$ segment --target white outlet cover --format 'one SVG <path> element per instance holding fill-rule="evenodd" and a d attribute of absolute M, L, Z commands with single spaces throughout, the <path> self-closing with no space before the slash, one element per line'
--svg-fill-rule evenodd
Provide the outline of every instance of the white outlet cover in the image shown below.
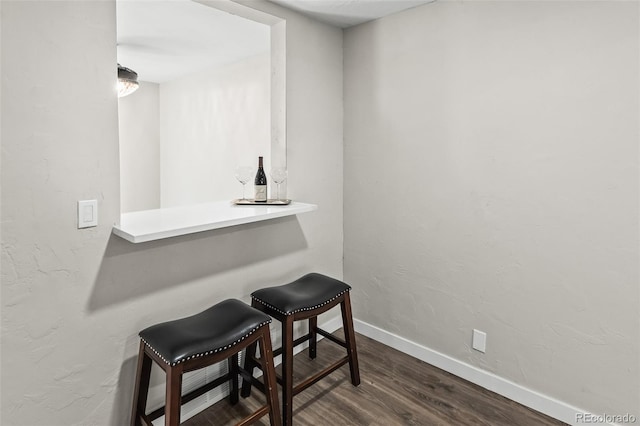
<path fill-rule="evenodd" d="M 473 349 L 474 349 L 483 353 L 485 353 L 486 349 L 486 337 L 487 337 L 486 333 L 475 329 L 473 331 L 472 345 Z"/>

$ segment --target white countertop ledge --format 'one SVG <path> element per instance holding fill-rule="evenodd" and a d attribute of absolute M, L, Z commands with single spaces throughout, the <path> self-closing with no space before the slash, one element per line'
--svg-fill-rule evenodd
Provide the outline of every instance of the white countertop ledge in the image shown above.
<path fill-rule="evenodd" d="M 228 201 L 221 201 L 201 204 L 141 211 L 121 214 L 120 224 L 113 227 L 113 234 L 133 243 L 140 243 L 211 230 L 267 220 L 282 217 L 313 211 L 317 209 L 317 205 L 298 202 L 293 202 L 285 206 L 244 206 L 235 205 Z"/>

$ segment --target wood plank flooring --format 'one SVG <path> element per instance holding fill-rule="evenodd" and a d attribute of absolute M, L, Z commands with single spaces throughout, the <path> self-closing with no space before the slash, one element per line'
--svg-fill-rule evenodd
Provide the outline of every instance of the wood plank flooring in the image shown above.
<path fill-rule="evenodd" d="M 308 389 L 294 397 L 294 425 L 315 425 L 348 426 L 371 425 L 389 426 L 400 425 L 447 425 L 528 426 L 561 425 L 565 424 L 514 402 L 359 334 L 357 338 L 361 383 L 360 387 L 353 387 L 350 382 L 348 366 L 344 366 Z M 231 407 L 225 399 L 185 422 L 189 426 L 222 425 L 234 424 L 264 403 L 264 396 L 254 389 L 250 398 L 243 399 L 235 406 Z M 321 366 L 329 364 L 343 355 L 344 349 L 324 339 L 318 343 L 318 354 L 315 360 L 309 360 L 306 350 L 295 356 L 294 371 L 297 382 Z M 264 416 L 256 425 L 269 425 L 268 416 Z"/>

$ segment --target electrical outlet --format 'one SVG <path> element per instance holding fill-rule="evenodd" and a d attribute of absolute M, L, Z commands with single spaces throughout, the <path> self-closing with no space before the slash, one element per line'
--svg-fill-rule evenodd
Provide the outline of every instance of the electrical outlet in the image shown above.
<path fill-rule="evenodd" d="M 486 333 L 475 329 L 473 330 L 472 345 L 473 349 L 474 349 L 483 353 L 485 353 L 486 349 L 486 337 L 487 337 Z"/>

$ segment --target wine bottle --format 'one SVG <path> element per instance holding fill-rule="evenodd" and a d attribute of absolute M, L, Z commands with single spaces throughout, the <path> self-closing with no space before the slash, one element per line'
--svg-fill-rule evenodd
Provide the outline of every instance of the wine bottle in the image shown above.
<path fill-rule="evenodd" d="M 263 157 L 259 156 L 258 169 L 254 182 L 255 186 L 255 202 L 267 202 L 267 178 L 263 168 Z"/>

